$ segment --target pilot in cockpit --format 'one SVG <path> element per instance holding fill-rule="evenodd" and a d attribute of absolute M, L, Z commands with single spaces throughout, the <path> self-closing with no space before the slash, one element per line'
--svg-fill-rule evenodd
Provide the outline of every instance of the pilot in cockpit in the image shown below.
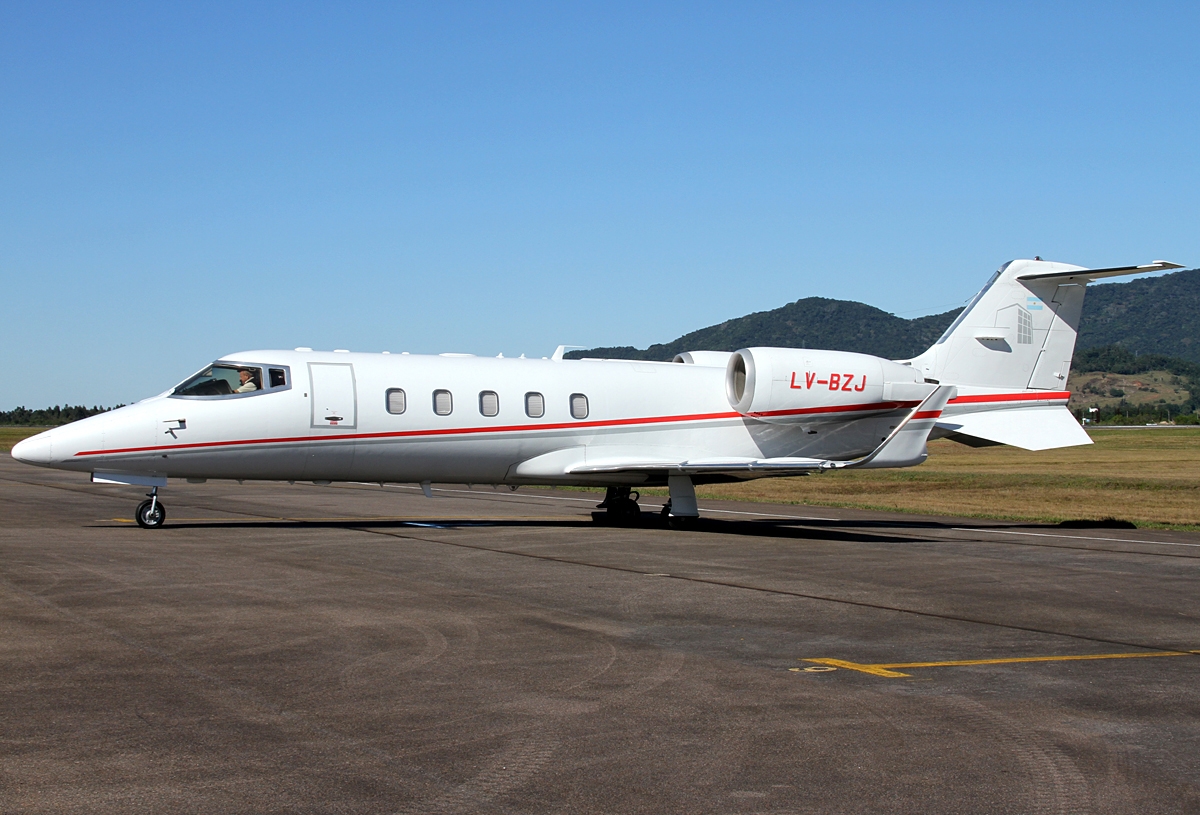
<path fill-rule="evenodd" d="M 249 369 L 243 368 L 238 370 L 238 373 L 241 385 L 235 389 L 234 393 L 246 393 L 258 390 L 259 387 L 255 380 L 255 373 Z"/>

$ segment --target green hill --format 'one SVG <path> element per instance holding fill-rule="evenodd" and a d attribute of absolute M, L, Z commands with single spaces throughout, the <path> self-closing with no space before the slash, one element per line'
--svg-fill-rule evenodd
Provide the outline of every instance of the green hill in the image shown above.
<path fill-rule="evenodd" d="M 568 353 L 567 358 L 598 357 L 669 361 L 678 353 L 690 350 L 730 351 L 749 346 L 812 348 L 859 352 L 900 360 L 919 354 L 935 341 L 958 313 L 959 309 L 909 320 L 862 303 L 813 297 L 694 331 L 670 342 L 639 349 L 629 346 L 592 348 Z M 1135 354 L 1156 353 L 1200 363 L 1200 270 L 1189 270 L 1159 277 L 1090 287 L 1085 298 L 1078 349 L 1117 345 Z"/>
<path fill-rule="evenodd" d="M 1081 349 L 1117 345 L 1138 354 L 1156 353 L 1200 363 L 1200 269 L 1192 269 L 1158 277 L 1136 280 L 1125 283 L 1090 286 L 1085 297 L 1078 344 Z"/>
<path fill-rule="evenodd" d="M 908 320 L 861 303 L 814 297 L 800 300 L 770 311 L 755 313 L 692 332 L 669 343 L 653 345 L 643 351 L 629 346 L 591 349 L 569 352 L 568 358 L 597 357 L 670 361 L 677 353 L 690 350 L 731 351 L 750 346 L 766 346 L 827 349 L 851 351 L 893 358 L 905 358 L 921 352 L 935 341 L 950 323 L 959 310 Z"/>

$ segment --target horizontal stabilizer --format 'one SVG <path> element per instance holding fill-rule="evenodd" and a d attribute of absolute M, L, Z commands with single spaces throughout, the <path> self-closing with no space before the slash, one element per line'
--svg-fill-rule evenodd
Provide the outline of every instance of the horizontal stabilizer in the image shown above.
<path fill-rule="evenodd" d="M 939 429 L 957 434 L 1013 446 L 1028 450 L 1041 450 L 1090 444 L 1092 440 L 1065 406 L 1039 406 L 997 410 L 944 417 L 936 423 Z"/>
<path fill-rule="evenodd" d="M 1061 390 L 1070 371 L 1087 285 L 1099 279 L 1180 269 L 1180 264 L 1159 260 L 1147 264 L 1089 269 L 1077 265 L 1033 259 L 1017 259 L 1004 264 L 962 310 L 935 344 L 909 362 L 926 380 L 994 391 Z"/>
<path fill-rule="evenodd" d="M 1103 278 L 1170 270 L 1183 268 L 1183 265 L 1161 260 L 1156 260 L 1149 264 L 1135 266 L 1113 267 L 1097 269 L 1078 269 L 1070 271 L 1058 271 L 1046 273 L 1034 273 L 1018 275 L 1017 280 L 1058 280 L 1065 281 L 1070 278 L 1090 281 Z"/>

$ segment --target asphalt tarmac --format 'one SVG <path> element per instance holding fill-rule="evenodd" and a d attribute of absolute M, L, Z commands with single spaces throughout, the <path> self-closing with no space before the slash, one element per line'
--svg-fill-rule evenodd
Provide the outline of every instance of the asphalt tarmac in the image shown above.
<path fill-rule="evenodd" d="M 1200 813 L 1200 654 L 1200 535 L 1150 530 L 1081 529 L 804 507 L 702 502 L 703 522 L 691 531 L 657 527 L 647 498 L 644 527 L 614 528 L 592 523 L 593 495 L 565 491 L 446 487 L 427 500 L 417 488 L 379 485 L 174 484 L 163 491 L 168 526 L 148 532 L 130 522 L 142 489 L 88 484 L 86 476 L 34 469 L 2 456 L 0 473 L 0 810 L 6 813 L 219 812 L 440 813 Z"/>

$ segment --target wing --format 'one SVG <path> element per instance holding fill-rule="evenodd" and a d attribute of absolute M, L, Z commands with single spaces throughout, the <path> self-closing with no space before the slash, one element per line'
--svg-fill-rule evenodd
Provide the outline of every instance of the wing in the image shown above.
<path fill-rule="evenodd" d="M 563 474 L 654 473 L 672 475 L 750 474 L 791 475 L 834 469 L 904 467 L 919 464 L 926 458 L 926 442 L 946 403 L 955 393 L 954 386 L 940 386 L 915 407 L 880 445 L 868 455 L 853 460 L 838 460 L 792 457 L 758 459 L 746 458 L 717 458 L 678 460 L 630 459 L 570 464 L 563 468 Z"/>

